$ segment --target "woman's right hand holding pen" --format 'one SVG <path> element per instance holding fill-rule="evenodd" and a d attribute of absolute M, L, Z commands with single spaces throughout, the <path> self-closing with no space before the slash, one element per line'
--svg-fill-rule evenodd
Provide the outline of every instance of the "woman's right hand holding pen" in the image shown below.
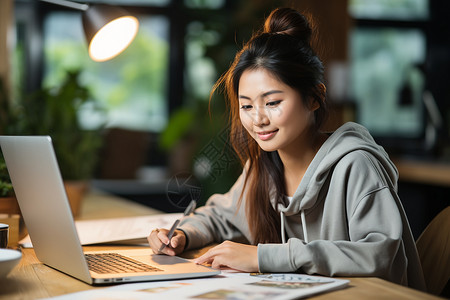
<path fill-rule="evenodd" d="M 147 239 L 151 248 L 155 254 L 165 254 L 173 256 L 177 255 L 182 253 L 186 245 L 186 236 L 184 232 L 176 229 L 180 223 L 181 217 L 175 221 L 170 230 L 164 229 L 155 229 L 152 231 Z M 196 206 L 196 202 L 193 198 L 186 208 L 183 214 L 184 217 L 189 216 L 195 210 Z"/>
<path fill-rule="evenodd" d="M 186 237 L 183 231 L 179 230 L 175 230 L 173 235 L 171 239 L 168 238 L 169 230 L 165 229 L 154 229 L 147 238 L 149 244 L 151 248 L 155 254 L 164 254 L 172 256 L 181 254 L 185 248 L 186 242 Z M 167 245 L 162 249 L 161 251 L 162 245 Z"/>

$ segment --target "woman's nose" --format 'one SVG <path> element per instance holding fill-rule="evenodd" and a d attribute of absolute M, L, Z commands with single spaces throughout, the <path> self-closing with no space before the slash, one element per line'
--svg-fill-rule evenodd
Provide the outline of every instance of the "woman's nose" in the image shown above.
<path fill-rule="evenodd" d="M 264 108 L 257 108 L 254 110 L 254 114 L 252 118 L 253 120 L 253 124 L 256 126 L 261 126 L 266 125 L 269 123 L 269 119 Z"/>

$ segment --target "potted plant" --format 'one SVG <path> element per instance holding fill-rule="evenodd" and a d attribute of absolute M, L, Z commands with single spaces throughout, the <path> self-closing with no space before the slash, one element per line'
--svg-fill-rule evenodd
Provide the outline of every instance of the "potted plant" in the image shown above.
<path fill-rule="evenodd" d="M 7 121 L 0 124 L 0 133 L 15 135 L 47 135 L 51 136 L 57 159 L 74 215 L 78 214 L 82 197 L 88 186 L 88 180 L 92 178 L 97 165 L 98 153 L 102 144 L 101 127 L 89 130 L 83 129 L 80 123 L 78 112 L 83 105 L 90 104 L 101 114 L 103 113 L 91 96 L 88 88 L 79 82 L 79 71 L 67 72 L 66 77 L 60 86 L 52 89 L 43 88 L 27 96 L 22 97 L 16 104 L 8 101 L 0 101 L 7 114 Z"/>

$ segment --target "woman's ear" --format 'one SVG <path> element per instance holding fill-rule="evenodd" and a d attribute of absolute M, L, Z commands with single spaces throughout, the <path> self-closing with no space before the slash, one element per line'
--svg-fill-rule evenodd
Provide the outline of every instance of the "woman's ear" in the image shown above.
<path fill-rule="evenodd" d="M 326 87 L 323 83 L 319 83 L 316 87 L 321 101 L 324 102 L 326 97 Z"/>
<path fill-rule="evenodd" d="M 316 110 L 320 107 L 320 103 L 319 105 L 318 100 L 312 97 L 311 96 L 310 101 L 309 108 L 312 112 Z"/>
<path fill-rule="evenodd" d="M 322 83 L 320 83 L 316 85 L 315 94 L 316 97 L 311 97 L 310 100 L 310 106 L 311 111 L 314 111 L 318 109 L 321 105 L 321 103 L 319 103 L 319 101 L 324 102 L 326 97 L 326 86 Z"/>

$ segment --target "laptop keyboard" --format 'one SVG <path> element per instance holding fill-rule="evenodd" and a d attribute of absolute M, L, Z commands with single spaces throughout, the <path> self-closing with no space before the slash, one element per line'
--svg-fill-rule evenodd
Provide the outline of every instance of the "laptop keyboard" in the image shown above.
<path fill-rule="evenodd" d="M 164 271 L 160 269 L 140 262 L 131 258 L 115 253 L 100 253 L 96 254 L 85 254 L 89 268 L 92 271 L 99 274 L 118 273 L 125 273 L 148 272 L 153 272 Z"/>

